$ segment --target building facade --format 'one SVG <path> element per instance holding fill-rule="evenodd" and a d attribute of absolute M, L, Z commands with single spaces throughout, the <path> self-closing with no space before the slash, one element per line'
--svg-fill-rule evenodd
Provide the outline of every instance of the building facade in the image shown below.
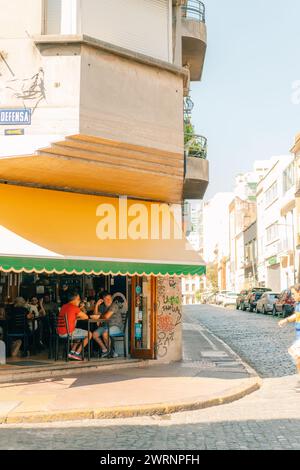
<path fill-rule="evenodd" d="M 220 290 L 226 290 L 229 282 L 229 256 L 230 252 L 229 243 L 229 206 L 234 198 L 234 193 L 229 192 L 227 193 L 217 193 L 211 200 L 204 204 L 203 224 L 204 230 L 203 238 L 204 240 L 204 250 L 203 255 L 204 259 L 207 263 L 215 265 L 218 273 L 218 286 Z"/>
<path fill-rule="evenodd" d="M 294 156 L 286 155 L 288 156 L 275 157 L 271 159 L 273 165 L 258 185 L 257 196 L 257 230 L 258 252 L 258 277 L 259 285 L 270 288 L 277 292 L 289 287 L 294 284 L 297 276 L 295 269 L 295 250 L 296 228 L 295 219 L 296 215 L 295 208 L 295 185 Z"/>
<path fill-rule="evenodd" d="M 186 220 L 186 229 L 187 239 L 195 251 L 199 253 L 202 259 L 204 251 L 203 237 L 204 233 L 203 218 L 203 200 L 187 200 L 185 203 L 185 210 L 184 212 Z M 205 289 L 205 276 L 196 276 L 192 277 L 182 277 L 182 287 L 183 305 L 200 303 L 200 295 Z"/>
<path fill-rule="evenodd" d="M 245 286 L 245 230 L 255 221 L 256 215 L 256 203 L 245 200 L 235 197 L 229 208 L 229 228 L 230 250 L 230 278 L 229 282 L 230 290 L 236 292 L 240 292 Z"/>
<path fill-rule="evenodd" d="M 245 289 L 249 289 L 254 287 L 258 285 L 257 274 L 257 224 L 256 220 L 244 230 L 244 280 L 245 278 L 244 285 Z"/>
<path fill-rule="evenodd" d="M 1 201 L 0 260 L 2 302 L 10 301 L 31 283 L 25 275 L 30 274 L 45 277 L 42 287 L 56 296 L 61 276 L 77 277 L 71 281 L 93 290 L 100 282 L 110 289 L 119 282 L 121 277 L 126 279 L 121 292 L 129 306 L 129 324 L 128 343 L 131 356 L 139 358 L 156 358 L 168 361 L 181 359 L 181 275 L 202 274 L 205 269 L 199 256 L 175 235 L 176 225 L 168 241 L 154 228 L 154 240 L 147 239 L 150 205 L 182 207 L 184 199 L 202 199 L 208 184 L 208 163 L 205 153 L 196 154 L 185 147 L 183 116 L 183 101 L 189 90 L 190 81 L 201 79 L 206 49 L 205 7 L 201 1 L 168 0 L 58 0 L 0 1 L 1 12 L 0 69 L 0 181 Z M 135 236 L 128 240 L 131 218 L 141 214 L 146 218 L 135 222 Z M 36 231 L 29 221 L 34 211 L 34 218 L 42 215 L 46 220 Z M 125 230 L 121 225 L 124 213 L 128 223 Z M 101 217 L 107 217 L 104 235 Z M 117 222 L 111 223 L 111 210 Z"/>
<path fill-rule="evenodd" d="M 294 157 L 294 166 L 295 174 L 294 172 L 295 184 L 295 201 L 296 205 L 295 216 L 295 226 L 296 226 L 295 230 L 296 234 L 295 239 L 295 268 L 297 272 L 296 275 L 296 282 L 299 283 L 300 281 L 300 134 L 297 134 L 295 140 L 295 142 L 291 150 L 292 154 Z"/>

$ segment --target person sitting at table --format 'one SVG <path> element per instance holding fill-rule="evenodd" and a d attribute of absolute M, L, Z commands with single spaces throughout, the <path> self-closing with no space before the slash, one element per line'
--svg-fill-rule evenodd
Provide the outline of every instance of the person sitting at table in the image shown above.
<path fill-rule="evenodd" d="M 100 319 L 104 320 L 109 321 L 109 328 L 107 323 L 103 324 L 99 324 L 99 328 L 93 332 L 93 338 L 100 347 L 102 352 L 102 357 L 106 357 L 109 356 L 111 345 L 110 346 L 109 332 L 116 334 L 121 333 L 123 328 L 123 323 L 122 316 L 117 305 L 113 301 L 111 294 L 107 292 L 103 292 L 101 297 L 97 302 L 95 306 L 94 313 L 94 317 L 100 316 Z M 114 357 L 118 357 L 116 353 L 114 353 Z"/>
<path fill-rule="evenodd" d="M 87 312 L 90 316 L 91 315 L 94 313 L 95 305 L 96 303 L 94 298 L 90 297 L 88 297 L 87 299 L 86 306 Z"/>
<path fill-rule="evenodd" d="M 30 312 L 26 304 L 25 299 L 21 297 L 17 297 L 14 303 L 10 309 L 7 316 L 8 322 L 8 333 L 19 334 L 17 333 L 23 334 L 24 330 L 21 326 L 17 321 L 17 318 L 24 316 L 28 320 L 33 319 L 33 315 Z M 22 345 L 22 339 L 16 339 L 11 346 L 11 356 L 16 358 Z M 25 333 L 27 332 L 29 337 L 30 331 L 27 322 L 25 324 Z M 27 354 L 27 351 L 24 351 L 24 355 Z"/>
<path fill-rule="evenodd" d="M 82 313 L 83 312 L 85 314 L 87 314 L 86 304 L 85 301 L 80 301 L 79 307 Z"/>
<path fill-rule="evenodd" d="M 61 306 L 68 303 L 69 296 L 70 294 L 70 290 L 68 285 L 64 283 L 62 286 L 62 287 L 59 292 L 59 294 L 60 302 Z"/>
<path fill-rule="evenodd" d="M 69 299 L 68 303 L 64 304 L 61 309 L 58 315 L 58 320 L 67 318 L 69 333 L 74 341 L 71 345 L 71 349 L 68 355 L 69 358 L 74 360 L 81 361 L 82 344 L 75 340 L 84 337 L 84 349 L 88 343 L 88 331 L 84 329 L 76 328 L 76 324 L 77 320 L 88 320 L 88 316 L 86 313 L 82 312 L 79 306 L 80 304 L 80 295 L 76 292 L 69 293 Z M 59 336 L 63 338 L 67 337 L 68 332 L 66 324 L 65 326 L 58 326 L 58 332 Z M 90 340 L 92 336 L 90 332 Z M 58 321 L 59 325 L 61 323 Z"/>
<path fill-rule="evenodd" d="M 35 336 L 38 346 L 38 350 L 43 350 L 45 347 L 42 341 L 43 333 L 43 324 L 41 320 L 43 318 L 47 315 L 46 314 L 43 304 L 43 298 L 39 299 L 34 295 L 30 300 L 28 305 L 29 311 L 34 319 L 40 319 L 40 321 L 35 320 L 29 322 L 29 327 Z"/>

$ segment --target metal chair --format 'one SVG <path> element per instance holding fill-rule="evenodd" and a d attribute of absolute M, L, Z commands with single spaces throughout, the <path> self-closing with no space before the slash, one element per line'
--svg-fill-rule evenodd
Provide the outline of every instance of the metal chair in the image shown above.
<path fill-rule="evenodd" d="M 11 342 L 15 339 L 23 339 L 23 356 L 27 356 L 28 349 L 29 345 L 29 340 L 30 332 L 28 326 L 27 317 L 23 312 L 16 310 L 14 314 L 14 324 L 12 328 L 11 328 L 8 320 L 8 328 L 6 334 L 6 339 L 9 352 L 11 348 Z"/>
<path fill-rule="evenodd" d="M 127 312 L 123 318 L 123 331 L 120 333 L 111 333 L 110 331 L 110 338 L 111 338 L 113 343 L 113 347 L 114 347 L 114 343 L 119 340 L 123 341 L 124 354 L 124 358 L 128 357 L 127 356 L 126 343 L 126 329 L 128 321 L 129 315 L 129 311 L 127 311 Z"/>
<path fill-rule="evenodd" d="M 84 343 L 85 337 L 77 337 L 75 340 L 69 330 L 68 320 L 66 315 L 62 316 L 60 314 L 53 319 L 54 323 L 54 330 L 55 334 L 54 338 L 55 344 L 55 356 L 54 358 L 56 362 L 59 358 L 59 347 L 60 343 L 63 343 L 65 347 L 65 354 L 66 362 L 70 361 L 68 355 L 69 353 L 71 344 L 77 342 L 81 342 L 82 348 L 82 360 L 84 360 Z M 58 328 L 64 328 L 68 331 L 66 337 L 61 337 L 58 332 Z"/>
<path fill-rule="evenodd" d="M 58 313 L 54 312 L 49 312 L 49 319 L 48 317 L 49 323 L 49 342 L 48 347 L 49 345 L 48 354 L 48 359 L 55 359 L 56 355 L 55 354 L 56 349 L 57 331 L 56 332 L 57 324 L 57 317 Z"/>

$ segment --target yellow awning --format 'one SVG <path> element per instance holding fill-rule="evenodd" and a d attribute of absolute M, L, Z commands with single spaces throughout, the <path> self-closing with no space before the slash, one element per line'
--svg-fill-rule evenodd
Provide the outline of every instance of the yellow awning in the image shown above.
<path fill-rule="evenodd" d="M 89 274 L 154 275 L 202 275 L 206 270 L 201 258 L 186 241 L 184 237 L 180 238 L 180 232 L 173 213 L 164 212 L 169 206 L 143 201 L 80 194 L 1 184 L 0 189 L 0 269 L 5 271 Z M 168 233 L 166 219 L 170 213 L 170 233 Z M 158 213 L 161 208 L 163 216 L 155 218 Z M 158 220 L 159 230 L 155 224 Z"/>

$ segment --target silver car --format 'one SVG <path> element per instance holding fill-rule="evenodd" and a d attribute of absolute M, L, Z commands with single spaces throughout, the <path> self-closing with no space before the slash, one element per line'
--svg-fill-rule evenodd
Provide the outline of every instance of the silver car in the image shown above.
<path fill-rule="evenodd" d="M 236 306 L 236 301 L 238 297 L 238 294 L 233 292 L 227 292 L 223 297 L 222 304 L 224 307 L 235 306 Z"/>
<path fill-rule="evenodd" d="M 274 304 L 279 297 L 280 295 L 279 293 L 271 292 L 265 292 L 257 302 L 256 309 L 257 313 L 264 313 L 262 314 L 272 313 Z"/>

